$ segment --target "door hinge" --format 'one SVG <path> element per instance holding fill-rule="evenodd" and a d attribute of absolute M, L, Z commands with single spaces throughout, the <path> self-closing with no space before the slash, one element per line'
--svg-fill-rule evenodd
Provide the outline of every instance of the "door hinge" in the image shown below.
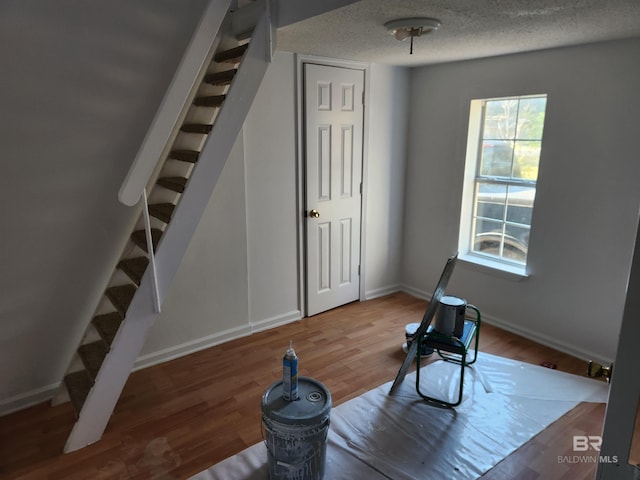
<path fill-rule="evenodd" d="M 362 196 L 363 192 L 363 184 L 361 181 L 359 188 L 360 193 Z"/>
<path fill-rule="evenodd" d="M 362 104 L 364 107 L 365 103 L 365 93 L 363 89 L 362 96 Z"/>
<path fill-rule="evenodd" d="M 358 274 L 359 276 L 361 271 L 361 267 L 359 264 L 358 266 Z"/>

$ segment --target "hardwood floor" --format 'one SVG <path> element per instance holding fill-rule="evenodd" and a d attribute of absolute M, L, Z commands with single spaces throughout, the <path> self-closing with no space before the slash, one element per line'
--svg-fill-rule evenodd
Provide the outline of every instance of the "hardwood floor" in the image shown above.
<path fill-rule="evenodd" d="M 300 373 L 321 380 L 330 390 L 335 406 L 394 378 L 404 357 L 401 348 L 405 324 L 420 321 L 427 304 L 402 292 L 371 301 L 354 303 L 298 322 L 230 342 L 131 374 L 102 440 L 77 452 L 64 455 L 60 453 L 75 418 L 70 403 L 54 407 L 43 404 L 0 418 L 0 478 L 53 479 L 184 479 L 260 441 L 260 402 L 262 394 L 281 374 L 281 358 L 291 338 L 300 359 Z M 484 475 L 482 479 L 593 479 L 595 464 L 560 464 L 557 459 L 559 455 L 573 455 L 571 440 L 573 434 L 600 435 L 605 405 L 583 403 L 563 417 Z M 555 363 L 559 370 L 581 375 L 587 370 L 585 362 L 485 324 L 480 336 L 480 350 L 535 364 L 547 361 Z"/>

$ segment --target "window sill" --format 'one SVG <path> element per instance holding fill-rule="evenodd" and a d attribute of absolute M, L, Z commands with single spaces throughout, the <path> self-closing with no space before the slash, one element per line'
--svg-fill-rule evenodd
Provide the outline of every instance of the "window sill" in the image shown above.
<path fill-rule="evenodd" d="M 510 280 L 519 281 L 529 277 L 524 266 L 519 266 L 507 264 L 502 262 L 496 261 L 483 257 L 470 254 L 459 255 L 458 261 L 462 263 L 461 264 L 479 272 L 486 273 L 501 277 Z"/>

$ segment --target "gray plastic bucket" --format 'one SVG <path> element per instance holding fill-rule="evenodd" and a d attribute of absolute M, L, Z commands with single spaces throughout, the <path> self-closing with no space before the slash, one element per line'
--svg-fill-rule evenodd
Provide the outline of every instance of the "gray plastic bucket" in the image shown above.
<path fill-rule="evenodd" d="M 269 476 L 270 480 L 322 480 L 324 476 L 326 455 L 326 444 L 330 420 L 331 395 L 323 384 L 311 378 L 299 376 L 298 383 L 299 400 L 287 401 L 282 396 L 282 381 L 276 382 L 267 389 L 262 398 L 262 422 L 264 430 L 264 439 L 268 456 Z"/>

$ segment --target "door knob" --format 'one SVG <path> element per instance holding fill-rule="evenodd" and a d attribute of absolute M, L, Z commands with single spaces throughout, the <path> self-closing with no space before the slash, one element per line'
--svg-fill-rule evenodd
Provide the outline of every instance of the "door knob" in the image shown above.
<path fill-rule="evenodd" d="M 309 213 L 309 216 L 313 218 L 317 218 L 321 215 L 320 214 L 316 209 L 312 209 Z"/>

